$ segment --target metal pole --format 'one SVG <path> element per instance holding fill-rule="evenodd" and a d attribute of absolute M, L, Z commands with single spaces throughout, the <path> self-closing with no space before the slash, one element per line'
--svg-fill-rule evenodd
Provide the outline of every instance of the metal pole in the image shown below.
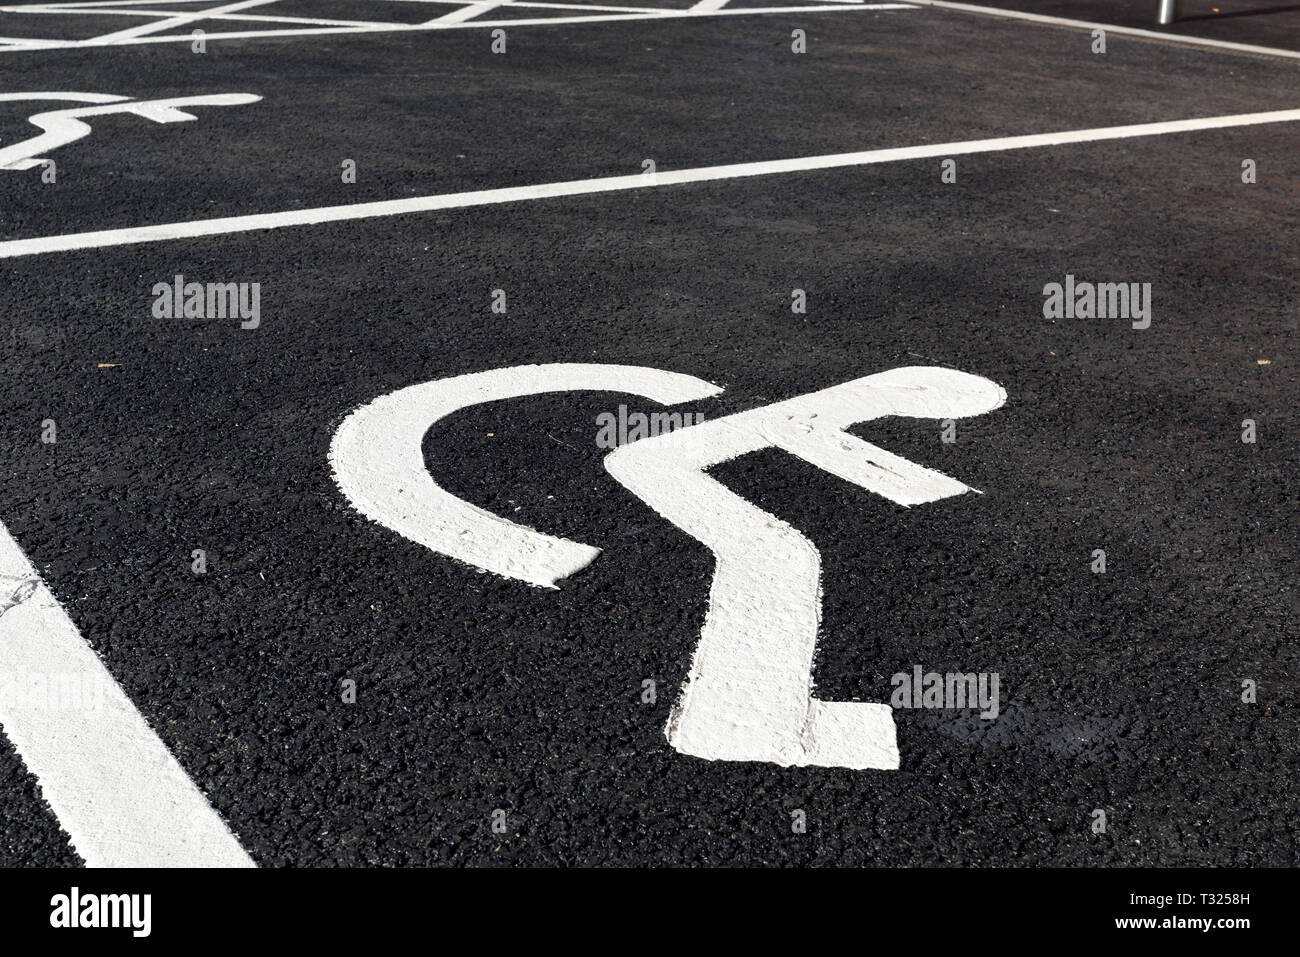
<path fill-rule="evenodd" d="M 1178 15 L 1178 0 L 1159 0 L 1157 23 L 1163 25 L 1174 23 Z"/>

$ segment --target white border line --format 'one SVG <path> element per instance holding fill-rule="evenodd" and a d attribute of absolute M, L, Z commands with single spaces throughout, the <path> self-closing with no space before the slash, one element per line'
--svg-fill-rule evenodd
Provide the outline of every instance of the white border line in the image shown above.
<path fill-rule="evenodd" d="M 168 15 L 156 20 L 95 38 L 102 41 L 118 41 L 134 39 L 138 37 L 163 31 L 182 28 L 199 20 L 219 15 L 233 13 L 246 9 L 268 5 L 276 0 L 239 0 L 237 2 L 215 7 Z M 110 12 L 125 13 L 129 11 L 99 11 L 100 15 Z M 152 15 L 157 17 L 160 13 L 155 11 Z"/>
<path fill-rule="evenodd" d="M 719 9 L 712 7 L 727 0 L 705 0 L 686 10 L 655 8 L 613 16 L 585 16 L 485 21 L 449 22 L 440 18 L 417 24 L 352 21 L 317 28 L 207 32 L 206 39 L 240 39 L 380 32 L 414 32 L 471 27 L 493 27 L 553 25 L 631 19 L 660 19 L 797 12 L 831 12 L 851 10 L 891 10 L 924 7 L 1083 30 L 1101 29 L 1113 34 L 1229 52 L 1300 60 L 1300 52 L 1222 40 L 940 0 L 910 0 L 906 3 L 864 3 L 860 0 L 827 0 L 836 6 L 813 6 Z M 190 36 L 147 36 L 125 37 L 116 34 L 79 40 L 0 38 L 0 53 L 34 50 L 145 44 L 193 42 Z M 35 14 L 92 14 L 113 12 L 112 7 L 138 6 L 206 2 L 211 0 L 89 0 L 83 3 L 45 4 L 17 7 L 0 5 L 0 12 Z M 236 14 L 211 16 L 215 19 L 280 20 L 272 16 L 240 17 Z M 393 2 L 460 3 L 465 0 L 395 0 Z M 583 5 L 575 8 L 610 12 L 618 8 Z M 123 11 L 132 15 L 151 15 L 147 9 Z M 304 18 L 284 17 L 282 22 L 313 22 Z M 481 13 L 495 4 L 474 4 Z M 542 2 L 520 6 L 548 6 Z"/>
<path fill-rule="evenodd" d="M 852 10 L 891 10 L 924 7 L 1083 30 L 1101 29 L 1113 34 L 1230 52 L 1300 60 L 1300 51 L 1295 51 L 1187 35 L 940 0 L 910 0 L 906 3 L 864 3 L 860 0 L 828 0 L 836 6 L 816 6 L 716 9 L 728 0 L 705 0 L 686 10 L 655 8 L 612 16 L 577 16 L 570 18 L 546 18 L 453 22 L 469 8 L 429 21 L 416 24 L 318 20 L 319 28 L 206 32 L 206 39 L 239 39 L 381 32 L 414 32 L 471 27 L 493 27 L 555 25 L 616 20 L 685 18 L 703 16 L 765 14 L 795 12 L 830 12 Z M 5 38 L 0 41 L 0 53 L 45 49 L 193 42 L 191 36 L 125 36 L 121 33 L 79 40 Z M 109 8 L 139 5 L 141 9 L 121 12 L 131 15 L 151 15 L 148 4 L 211 2 L 207 0 L 91 0 L 85 3 L 45 4 L 17 7 L 0 5 L 0 12 L 35 14 L 92 14 L 118 12 Z M 274 16 L 209 15 L 212 19 L 223 21 L 237 19 L 282 21 Z M 472 3 L 476 16 L 500 3 Z M 395 0 L 393 2 L 461 3 L 465 0 Z M 578 9 L 609 11 L 617 8 L 574 6 Z M 284 18 L 282 22 L 314 22 L 305 18 Z M 194 11 L 195 22 L 202 17 L 202 12 Z M 522 6 L 548 6 L 541 2 Z M 188 19 L 191 14 L 174 14 Z"/>
<path fill-rule="evenodd" d="M 425 24 L 444 24 L 464 22 L 475 18 L 489 11 L 511 3 L 511 0 L 478 0 L 472 2 L 425 22 Z"/>
<path fill-rule="evenodd" d="M 226 32 L 204 31 L 205 41 L 232 39 L 279 38 L 356 34 L 431 32 L 444 30 L 556 25 L 725 16 L 748 16 L 781 13 L 798 13 L 917 10 L 916 4 L 887 2 L 848 6 L 836 1 L 834 6 L 817 6 L 811 5 L 724 9 L 708 11 L 685 10 L 653 10 L 649 12 L 560 17 L 543 17 L 456 22 L 437 20 L 414 24 L 397 23 L 368 26 L 360 22 L 355 25 L 308 28 L 292 28 L 230 31 Z M 192 34 L 124 37 L 119 33 L 79 40 L 58 41 L 42 39 L 28 43 L 0 44 L 0 53 L 26 52 L 31 50 L 79 49 L 160 43 L 193 43 Z M 87 9 L 57 11 L 72 14 L 92 14 L 100 11 Z M 45 9 L 31 12 L 51 13 Z M 11 8 L 8 13 L 25 8 Z"/>
<path fill-rule="evenodd" d="M 1300 109 L 1294 109 L 966 141 L 666 171 L 464 192 L 193 221 L 160 224 L 14 240 L 0 242 L 0 258 L 6 258 L 309 225 L 550 198 L 612 192 L 813 170 L 861 166 L 904 160 L 950 156 L 1296 121 L 1300 120 Z"/>
<path fill-rule="evenodd" d="M 0 6 L 0 13 L 27 12 L 66 15 L 89 15 L 105 17 L 122 17 L 151 18 L 147 30 L 138 29 L 128 35 L 125 30 L 77 41 L 67 40 L 49 40 L 45 42 L 69 43 L 75 45 L 84 45 L 91 40 L 104 41 L 114 39 L 113 45 L 122 45 L 118 41 L 164 29 L 181 28 L 186 24 L 204 20 L 228 22 L 282 23 L 292 25 L 327 26 L 386 29 L 395 25 L 390 21 L 371 21 L 343 20 L 234 12 L 226 13 L 216 11 L 220 8 L 183 14 L 178 11 L 109 8 L 53 10 L 49 9 Z M 263 6 L 277 0 L 258 0 Z M 183 18 L 185 23 L 177 22 Z"/>
<path fill-rule="evenodd" d="M 1101 29 L 1110 34 L 1136 37 L 1205 47 L 1240 53 L 1246 53 L 1300 60 L 1300 52 L 1173 33 L 1107 24 L 955 2 L 948 0 L 908 0 L 916 5 L 955 11 L 1057 26 L 1062 26 L 1086 30 Z"/>
<path fill-rule="evenodd" d="M 253 862 L 93 651 L 4 526 L 0 524 L 0 584 L 5 600 L 0 609 L 0 724 L 78 852 L 89 867 L 253 867 Z M 93 705 L 64 706 L 37 689 L 56 680 L 81 690 L 94 689 Z"/>

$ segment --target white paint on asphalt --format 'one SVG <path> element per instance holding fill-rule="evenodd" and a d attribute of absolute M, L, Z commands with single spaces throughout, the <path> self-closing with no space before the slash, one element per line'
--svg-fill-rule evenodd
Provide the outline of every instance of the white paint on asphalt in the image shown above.
<path fill-rule="evenodd" d="M 975 140 L 676 170 L 659 169 L 654 177 L 634 174 L 334 206 L 122 228 L 0 242 L 0 258 L 181 239 L 419 213 L 440 210 L 762 176 L 1017 149 L 1045 147 L 1248 126 L 1300 120 L 1300 109 L 1294 109 Z"/>
<path fill-rule="evenodd" d="M 96 103 L 102 105 L 47 111 L 29 117 L 29 122 L 41 129 L 43 133 L 0 149 L 0 169 L 24 171 L 45 162 L 44 154 L 74 142 L 90 134 L 93 130 L 83 119 L 120 113 L 131 113 L 158 123 L 171 123 L 197 120 L 194 115 L 177 108 L 183 106 L 221 106 L 240 105 L 259 101 L 262 97 L 251 94 L 217 94 L 138 101 L 106 94 L 34 92 L 0 94 L 0 102 L 56 99 Z"/>
<path fill-rule="evenodd" d="M 63 41 L 22 38 L 4 36 L 0 38 L 0 52 L 5 48 L 25 48 L 29 49 L 48 48 L 57 48 L 65 45 Z"/>
<path fill-rule="evenodd" d="M 276 0 L 238 0 L 240 1 L 220 6 L 180 13 L 171 14 L 146 24 L 142 24 L 95 38 L 100 41 L 117 43 L 135 38 L 168 30 L 183 28 L 199 20 L 217 15 L 230 13 L 267 5 Z M 107 11 L 99 10 L 95 14 L 102 15 Z"/>
<path fill-rule="evenodd" d="M 593 15 L 485 20 L 448 21 L 439 18 L 416 24 L 363 21 L 324 21 L 342 25 L 301 28 L 290 27 L 256 30 L 205 30 L 205 40 L 300 37 L 348 34 L 430 32 L 459 29 L 504 28 L 663 19 L 683 19 L 718 16 L 751 16 L 781 13 L 917 10 L 912 3 L 876 3 L 849 6 L 833 0 L 830 6 L 783 6 L 710 10 L 674 9 L 669 8 L 611 14 L 607 12 Z M 0 46 L 0 53 L 44 49 L 86 48 L 161 43 L 193 43 L 191 34 L 145 35 L 124 36 L 119 33 L 74 40 L 44 39 L 38 42 Z M 112 11 L 107 8 L 43 4 L 39 6 L 0 6 L 0 12 L 31 14 L 91 15 L 97 14 L 135 15 L 136 11 Z M 231 13 L 213 15 L 212 20 L 219 22 L 236 19 L 290 23 L 309 19 Z M 202 19 L 186 21 L 191 24 L 202 24 Z M 541 3 L 529 4 L 540 8 Z"/>
<path fill-rule="evenodd" d="M 43 92 L 0 93 L 0 102 L 51 101 L 86 103 L 97 104 L 106 104 L 122 102 L 131 99 L 125 96 L 110 94 L 63 91 L 47 91 Z"/>
<path fill-rule="evenodd" d="M 44 5 L 38 7 L 0 7 L 0 12 L 13 12 L 112 17 L 154 18 L 150 25 L 161 29 L 166 17 L 186 17 L 186 24 L 194 24 L 198 19 L 225 22 L 235 21 L 263 23 L 279 23 L 293 25 L 390 28 L 394 25 L 388 21 L 368 21 L 237 12 L 219 12 L 215 9 L 191 16 L 177 11 L 149 9 L 119 9 L 114 7 L 76 8 L 57 8 Z M 64 41 L 76 45 L 87 44 L 95 46 L 120 45 L 135 45 L 126 41 L 136 36 L 144 36 L 157 31 L 150 29 L 124 36 L 124 30 L 89 38 L 83 41 Z M 203 30 L 207 38 L 225 35 L 220 32 L 214 33 Z M 193 40 L 192 31 L 184 35 L 184 39 Z M 173 28 L 184 24 L 172 23 Z M 168 40 L 178 38 L 169 35 Z M 448 0 L 455 3 L 461 0 Z"/>
<path fill-rule="evenodd" d="M 705 472 L 719 463 L 762 449 L 778 448 L 898 504 L 912 506 L 972 491 L 966 484 L 902 458 L 846 433 L 849 426 L 889 416 L 934 419 L 971 417 L 996 409 L 1006 401 L 1004 389 L 985 378 L 943 368 L 909 367 L 879 373 L 824 390 L 622 446 L 604 459 L 608 472 L 667 519 L 709 547 L 716 559 L 708 611 L 683 692 L 666 728 L 669 741 L 678 751 L 706 759 L 889 770 L 900 766 L 892 710 L 887 703 L 825 702 L 813 697 L 812 669 L 821 617 L 820 559 L 816 547 L 798 530 L 731 491 Z"/>
<path fill-rule="evenodd" d="M 439 420 L 469 406 L 547 392 L 589 390 L 634 394 L 665 405 L 708 398 L 722 389 L 695 377 L 640 367 L 596 364 L 550 364 L 499 369 L 414 385 L 383 396 L 351 413 L 338 428 L 331 445 L 330 459 L 337 484 L 355 507 L 367 517 L 434 551 L 506 577 L 553 589 L 558 581 L 587 566 L 600 553 L 598 548 L 544 534 L 501 518 L 454 496 L 436 484 L 426 467 L 422 449 L 423 435 Z"/>
<path fill-rule="evenodd" d="M 0 709 L 0 726 L 40 785 L 44 797 L 79 854 L 90 867 L 252 867 L 250 858 L 88 645 L 7 530 L 0 526 Z M 55 685 L 94 691 L 71 702 L 55 698 L 50 691 Z"/>
<path fill-rule="evenodd" d="M 642 13 L 671 13 L 680 11 L 673 8 L 640 6 L 590 4 L 547 2 L 543 0 L 511 0 L 511 7 L 518 7 L 563 10 Z M 465 0 L 392 0 L 392 2 L 444 4 L 462 5 Z M 827 2 L 838 2 L 838 0 L 827 0 Z"/>
<path fill-rule="evenodd" d="M 512 0 L 478 0 L 478 2 L 469 3 L 459 8 L 426 22 L 430 24 L 440 23 L 445 24 L 466 22 L 494 9 L 509 4 Z"/>
<path fill-rule="evenodd" d="M 812 669 L 821 617 L 820 558 L 814 545 L 793 527 L 747 502 L 705 473 L 711 466 L 751 452 L 776 447 L 904 507 L 970 492 L 969 486 L 849 435 L 849 426 L 887 416 L 941 419 L 978 415 L 1003 405 L 1007 394 L 988 379 L 953 370 L 918 367 L 898 369 L 622 446 L 604 458 L 608 472 L 670 521 L 713 550 L 716 560 L 709 609 L 683 693 L 667 725 L 667 740 L 682 753 L 714 760 L 886 769 L 899 767 L 892 709 L 884 703 L 826 702 L 813 697 Z M 539 393 L 581 390 L 628 392 L 668 405 L 715 396 L 722 389 L 700 379 L 647 368 L 588 364 L 557 364 L 506 368 L 423 383 L 382 396 L 348 416 L 336 432 L 329 455 L 339 487 L 360 512 L 414 542 L 501 576 L 549 588 L 594 561 L 600 549 L 518 525 L 461 500 L 436 484 L 423 461 L 423 439 L 432 424 L 466 407 Z"/>
<path fill-rule="evenodd" d="M 1090 31 L 1100 29 L 1111 35 L 1129 36 L 1178 44 L 1184 44 L 1220 50 L 1227 52 L 1269 56 L 1290 59 L 1300 59 L 1300 52 L 1189 35 L 1066 18 L 998 8 L 939 0 L 908 0 L 918 5 L 953 11 Z"/>
<path fill-rule="evenodd" d="M 189 35 L 146 36 L 159 30 L 197 23 L 205 19 L 221 22 L 234 20 L 317 25 L 299 29 L 205 31 L 207 40 L 307 36 L 354 33 L 429 31 L 461 28 L 535 26 L 634 19 L 648 19 L 727 15 L 758 15 L 780 12 L 831 12 L 847 10 L 887 10 L 916 9 L 920 6 L 1081 30 L 1102 29 L 1112 34 L 1231 52 L 1300 60 L 1300 52 L 1296 51 L 1188 35 L 939 0 L 910 0 L 906 3 L 864 3 L 860 0 L 828 0 L 831 6 L 799 6 L 722 9 L 728 0 L 702 0 L 688 9 L 604 6 L 533 2 L 515 5 L 541 8 L 590 10 L 624 15 L 524 19 L 481 22 L 475 19 L 480 13 L 502 4 L 486 0 L 465 6 L 462 0 L 394 0 L 398 2 L 452 3 L 464 8 L 454 14 L 415 24 L 239 13 L 242 4 L 196 12 L 149 11 L 154 2 L 172 3 L 176 0 L 112 0 L 108 2 L 54 3 L 0 6 L 0 12 L 78 16 L 110 15 L 160 15 L 174 18 L 166 27 L 156 25 L 76 40 L 18 38 L 0 38 L 0 53 L 78 47 L 101 47 L 128 44 L 192 42 Z M 274 0 L 252 0 L 257 5 Z M 468 15 L 468 7 L 481 8 Z"/>

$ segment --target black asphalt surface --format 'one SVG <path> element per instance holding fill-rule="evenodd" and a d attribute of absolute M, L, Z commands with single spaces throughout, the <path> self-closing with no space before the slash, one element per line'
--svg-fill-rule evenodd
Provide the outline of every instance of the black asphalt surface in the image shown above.
<path fill-rule="evenodd" d="M 1097 23 L 1149 30 L 1172 36 L 1189 36 L 1296 51 L 1300 49 L 1300 4 L 1265 0 L 1178 0 L 1178 18 L 1173 24 L 1156 23 L 1160 0 L 992 0 L 983 6 Z"/>
<path fill-rule="evenodd" d="M 1 260 L 1 518 L 130 697 L 259 864 L 1295 865 L 1300 834 L 1297 353 L 1297 123 L 958 156 L 956 184 L 925 159 Z M 1112 36 L 1098 57 L 1087 32 L 937 9 L 780 14 L 510 28 L 507 54 L 492 55 L 488 30 L 210 41 L 205 55 L 175 44 L 0 53 L 5 91 L 78 90 L 148 98 L 248 91 L 258 104 L 194 108 L 198 122 L 160 125 L 132 115 L 97 118 L 90 137 L 53 152 L 59 180 L 0 170 L 0 240 L 640 172 L 645 157 L 662 170 L 1300 107 L 1300 62 Z M 709 762 L 676 753 L 662 733 L 705 614 L 713 557 L 604 473 L 594 420 L 628 397 L 579 393 L 480 406 L 433 428 L 423 446 L 431 473 L 454 494 L 518 522 L 604 549 L 591 566 L 549 592 L 475 571 L 365 520 L 334 485 L 327 454 L 335 428 L 353 408 L 402 386 L 495 367 L 556 361 L 627 363 L 692 374 L 726 386 L 719 398 L 687 407 L 711 419 L 904 365 L 948 366 L 995 380 L 1009 393 L 1003 409 L 959 424 L 956 444 L 941 444 L 939 422 L 884 419 L 854 434 L 983 491 L 905 510 L 777 451 L 749 455 L 713 471 L 730 488 L 803 531 L 821 550 L 824 604 L 815 679 L 822 700 L 888 700 L 891 674 L 912 669 L 999 672 L 1002 716 L 896 711 L 902 769 L 890 772 Z M 63 865 L 79 860 L 7 741 L 0 745 L 0 866 Z M 178 274 L 195 281 L 261 282 L 261 322 L 153 318 L 151 287 Z M 1044 319 L 1043 286 L 1065 278 L 1153 284 L 1150 329 L 1119 319 Z M 30 104 L 0 103 L 0 147 L 29 134 Z M 1284 45 L 1263 15 L 1235 17 L 1232 41 Z M 1099 4 L 1051 2 L 1035 11 L 1097 20 Z M 190 574 L 192 549 L 209 550 L 209 574 Z M 58 422 L 57 446 L 37 441 L 45 418 Z M 790 313 L 792 288 L 807 290 L 807 315 Z M 791 30 L 807 30 L 808 54 L 790 53 Z M 1241 702 L 1242 678 L 1258 681 L 1258 703 Z M 508 313 L 490 311 L 492 289 L 507 290 Z M 343 159 L 357 160 L 357 183 L 339 182 Z M 807 834 L 790 833 L 793 809 L 807 812 Z M 357 703 L 339 701 L 345 678 L 358 681 Z M 492 833 L 492 810 L 506 810 L 509 833 Z M 1241 183 L 1244 158 L 1257 161 L 1258 183 Z M 657 703 L 641 704 L 642 680 L 657 682 Z M 1107 551 L 1106 574 L 1089 570 L 1095 548 Z M 1107 810 L 1108 832 L 1091 832 L 1095 808 Z M 1245 418 L 1257 421 L 1258 442 L 1240 441 Z"/>

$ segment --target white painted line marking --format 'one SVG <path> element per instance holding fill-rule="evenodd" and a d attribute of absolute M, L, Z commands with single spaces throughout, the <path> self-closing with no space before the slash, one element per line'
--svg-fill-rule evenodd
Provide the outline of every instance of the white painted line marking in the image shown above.
<path fill-rule="evenodd" d="M 511 7 L 561 10 L 638 13 L 662 13 L 671 14 L 679 11 L 669 8 L 635 6 L 540 2 L 533 2 L 533 0 L 511 0 Z M 464 0 L 394 0 L 394 2 L 424 2 L 460 5 Z M 826 0 L 827 3 L 835 0 Z"/>
<path fill-rule="evenodd" d="M 409 214 L 522 201 L 638 189 L 909 160 L 1160 135 L 1300 120 L 1300 109 L 1296 109 L 957 142 L 688 169 L 658 171 L 653 179 L 638 173 L 620 176 L 474 191 L 232 217 L 141 226 L 0 242 L 0 259 L 90 248 L 97 248 Z"/>
<path fill-rule="evenodd" d="M 129 100 L 131 98 L 120 95 L 84 92 L 64 91 L 38 91 L 36 92 L 8 93 L 0 93 L 0 102 L 48 101 L 61 101 L 100 104 L 117 103 Z"/>
<path fill-rule="evenodd" d="M 1102 29 L 1111 34 L 1137 37 L 1181 44 L 1213 48 L 1236 53 L 1257 54 L 1292 59 L 1300 59 L 1300 52 L 1173 33 L 1058 17 L 940 0 L 909 0 L 919 5 L 955 11 L 1085 30 Z"/>
<path fill-rule="evenodd" d="M 753 9 L 718 9 L 728 0 L 702 0 L 695 7 L 683 10 L 667 8 L 632 8 L 538 3 L 520 5 L 597 10 L 638 10 L 645 19 L 721 15 L 747 15 L 786 12 L 833 12 L 851 10 L 882 10 L 916 8 L 921 6 L 1084 30 L 1103 29 L 1109 33 L 1232 52 L 1300 60 L 1300 51 L 1295 51 L 1186 35 L 939 0 L 911 0 L 904 4 L 883 3 L 858 5 L 859 0 L 825 0 L 837 6 L 794 6 Z M 370 21 L 337 21 L 309 18 L 249 17 L 245 19 L 340 24 L 320 29 L 207 32 L 207 39 L 259 38 L 279 36 L 308 36 L 357 32 L 414 31 L 475 27 L 540 25 L 617 20 L 638 17 L 630 13 L 626 16 L 562 18 L 483 22 L 444 22 L 438 19 L 418 24 L 386 23 Z M 116 39 L 62 40 L 11 38 L 0 40 L 0 52 L 24 52 L 28 50 L 166 42 L 191 42 L 190 36 L 125 36 L 113 34 Z M 0 6 L 0 11 L 20 13 L 89 14 L 109 12 L 112 7 L 131 7 L 198 2 L 202 0 L 111 0 L 105 3 L 47 4 L 28 6 Z M 393 2 L 427 2 L 460 4 L 464 0 L 393 0 Z M 174 15 L 181 17 L 202 17 L 198 12 Z"/>
<path fill-rule="evenodd" d="M 62 45 L 62 41 L 7 37 L 0 37 L 0 45 L 32 49 L 54 47 Z"/>
<path fill-rule="evenodd" d="M 430 24 L 437 23 L 447 24 L 464 22 L 475 18 L 484 13 L 510 3 L 512 0 L 479 0 L 426 22 Z"/>
<path fill-rule="evenodd" d="M 184 27 L 194 22 L 216 14 L 230 13 L 275 2 L 275 0 L 241 0 L 227 5 L 183 13 L 94 38 L 93 42 L 108 43 L 131 39 L 172 29 Z M 108 11 L 95 11 L 100 15 Z"/>
<path fill-rule="evenodd" d="M 34 10 L 56 12 L 66 11 L 91 13 L 114 7 L 146 7 L 151 4 L 162 6 L 175 5 L 179 3 L 191 3 L 210 2 L 210 0 L 105 0 L 87 0 L 87 2 L 48 4 L 25 6 L 0 5 L 0 11 L 11 12 L 26 12 Z M 679 12 L 681 8 L 655 7 L 604 6 L 593 4 L 538 2 L 512 3 L 513 5 L 562 9 L 642 12 Z M 387 0 L 394 3 L 419 3 L 440 5 L 463 6 L 467 0 Z M 863 0 L 831 0 L 831 2 L 863 2 Z M 350 20 L 338 22 L 357 22 Z M 396 25 L 390 21 L 387 25 Z"/>
<path fill-rule="evenodd" d="M 223 13 L 219 7 L 203 11 L 186 12 L 151 9 L 120 9 L 107 7 L 94 9 L 74 8 L 61 9 L 24 7 L 0 7 L 0 12 L 40 13 L 66 15 L 111 16 L 155 18 L 156 22 L 149 25 L 148 33 L 183 24 L 172 23 L 164 24 L 160 18 L 182 18 L 188 23 L 198 19 L 220 21 L 237 21 L 340 26 L 345 27 L 390 29 L 397 25 L 389 21 L 360 21 L 261 14 Z M 118 39 L 129 39 L 144 33 L 128 31 L 121 31 L 82 41 L 66 41 L 78 45 L 118 45 Z M 225 34 L 205 30 L 206 36 L 222 36 Z M 257 0 L 261 3 L 272 3 L 278 0 Z M 190 39 L 191 35 L 187 34 L 183 39 Z M 455 3 L 461 0 L 448 0 Z"/>
<path fill-rule="evenodd" d="M 785 766 L 836 766 L 854 769 L 895 769 L 900 765 L 891 706 L 881 703 L 825 702 L 813 697 L 812 669 L 821 617 L 820 557 L 816 547 L 801 532 L 728 489 L 705 471 L 720 463 L 761 449 L 778 448 L 902 506 L 916 505 L 972 491 L 967 485 L 855 438 L 844 430 L 856 424 L 890 416 L 933 419 L 960 418 L 986 413 L 1003 405 L 1007 393 L 990 380 L 954 370 L 911 366 L 873 375 L 810 394 L 621 446 L 604 459 L 607 471 L 664 517 L 709 547 L 716 557 L 709 607 L 684 690 L 665 731 L 671 744 L 681 752 L 713 760 L 760 761 Z"/>
<path fill-rule="evenodd" d="M 412 29 L 421 24 L 405 24 L 400 22 L 294 16 L 277 14 L 218 13 L 207 11 L 200 15 L 205 19 L 231 21 L 270 22 L 330 26 L 349 26 L 403 30 Z M 18 7 L 0 4 L 0 13 L 40 13 L 64 15 L 150 17 L 201 16 L 196 12 L 187 12 L 141 8 L 89 7 L 83 4 L 68 8 L 38 7 Z M 680 11 L 669 8 L 598 5 L 502 0 L 489 5 L 494 7 L 508 3 L 512 6 L 547 9 L 606 12 L 647 13 L 676 13 Z M 466 6 L 465 0 L 423 0 L 427 2 L 460 8 Z M 824 2 L 861 2 L 861 0 L 824 0 Z M 440 19 L 436 18 L 425 23 L 437 23 Z M 193 2 L 210 2 L 210 0 L 193 0 Z M 171 5 L 174 0 L 161 0 Z"/>
<path fill-rule="evenodd" d="M 445 22 L 438 20 L 414 24 L 393 23 L 373 26 L 357 25 L 312 28 L 288 28 L 265 30 L 205 31 L 206 40 L 268 38 L 397 32 L 431 32 L 443 30 L 533 26 L 546 26 L 626 21 L 725 16 L 758 16 L 776 13 L 798 13 L 918 10 L 910 3 L 879 3 L 850 6 L 839 3 L 831 6 L 782 6 L 758 8 L 739 8 L 708 11 L 654 9 L 647 12 L 565 17 L 504 19 L 483 21 Z M 163 43 L 192 43 L 190 34 L 179 35 L 96 38 L 81 40 L 45 41 L 38 47 L 9 46 L 0 50 L 5 53 L 24 52 L 28 50 L 70 49 Z M 42 10 L 36 12 L 95 13 L 89 9 Z M 12 11 L 33 12 L 31 8 L 7 8 Z"/>
<path fill-rule="evenodd" d="M 721 388 L 689 376 L 640 367 L 591 364 L 556 364 L 510 368 L 470 374 L 408 387 L 383 396 L 353 412 L 339 427 L 331 444 L 330 459 L 337 484 L 359 512 L 406 537 L 437 552 L 506 577 L 548 588 L 592 562 L 600 549 L 543 534 L 501 518 L 456 498 L 436 484 L 426 468 L 422 450 L 423 435 L 439 420 L 471 405 L 548 392 L 590 390 L 635 394 L 664 405 L 697 400 L 719 393 Z"/>
<path fill-rule="evenodd" d="M 38 10 L 44 11 L 51 10 L 59 11 L 68 10 L 76 11 L 87 8 L 145 7 L 154 6 L 165 6 L 206 3 L 211 0 L 79 0 L 79 2 L 62 2 L 0 7 L 0 9 L 17 11 Z"/>
<path fill-rule="evenodd" d="M 513 5 L 549 7 L 560 9 L 595 10 L 633 10 L 643 12 L 673 12 L 680 8 L 658 7 L 651 8 L 645 7 L 628 7 L 620 6 L 614 7 L 589 4 L 536 2 L 529 2 L 525 3 L 517 3 Z M 404 3 L 445 4 L 462 5 L 466 0 L 390 0 L 388 2 Z"/>
<path fill-rule="evenodd" d="M 0 724 L 30 772 L 38 779 L 45 798 L 79 854 L 92 867 L 252 867 L 253 862 L 88 645 L 6 529 L 0 526 L 0 705 Z M 95 693 L 76 707 L 59 707 L 54 700 L 23 685 L 44 679 Z"/>

